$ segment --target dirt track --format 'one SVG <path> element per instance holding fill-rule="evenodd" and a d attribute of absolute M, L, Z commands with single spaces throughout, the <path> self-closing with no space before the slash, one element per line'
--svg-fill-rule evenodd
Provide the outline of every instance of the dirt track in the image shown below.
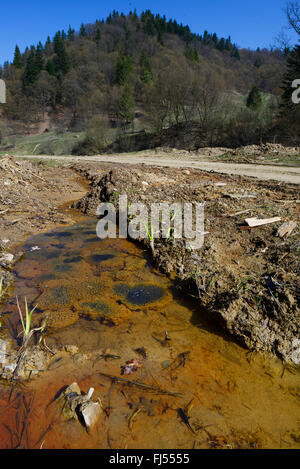
<path fill-rule="evenodd" d="M 153 166 L 173 167 L 178 168 L 189 168 L 220 173 L 237 175 L 255 177 L 264 180 L 273 180 L 295 184 L 300 184 L 300 167 L 290 167 L 270 165 L 238 164 L 230 163 L 202 161 L 200 156 L 185 156 L 179 155 L 165 156 L 141 154 L 119 154 L 115 155 L 79 156 L 78 157 L 66 156 L 26 155 L 21 158 L 49 159 L 54 160 L 62 160 L 67 162 L 84 161 L 102 162 L 109 163 L 111 162 L 125 164 L 143 164 Z"/>

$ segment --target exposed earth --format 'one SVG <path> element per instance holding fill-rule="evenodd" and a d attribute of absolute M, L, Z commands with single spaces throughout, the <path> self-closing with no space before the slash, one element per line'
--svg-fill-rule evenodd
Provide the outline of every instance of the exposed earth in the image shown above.
<path fill-rule="evenodd" d="M 107 163 L 138 165 L 138 164 L 150 166 L 176 168 L 199 169 L 205 171 L 243 176 L 255 177 L 261 180 L 271 180 L 296 184 L 300 184 L 300 166 L 296 167 L 280 165 L 265 162 L 261 159 L 246 163 L 244 158 L 225 157 L 228 162 L 210 161 L 208 157 L 215 159 L 224 154 L 224 149 L 210 149 L 206 152 L 202 149 L 200 153 L 195 153 L 181 150 L 165 151 L 144 151 L 136 153 L 88 156 L 50 156 L 22 155 L 22 158 L 41 160 L 46 160 L 73 163 L 77 161 Z"/>
<path fill-rule="evenodd" d="M 24 418 L 34 408 L 33 436 L 26 442 L 25 433 L 15 446 L 40 447 L 46 439 L 46 447 L 69 447 L 158 447 L 160 440 L 165 448 L 182 447 L 297 447 L 296 409 L 299 391 L 296 385 L 300 355 L 299 329 L 300 325 L 299 252 L 300 246 L 298 225 L 285 239 L 278 236 L 277 230 L 284 222 L 299 221 L 299 182 L 262 181 L 254 178 L 213 173 L 189 167 L 182 168 L 184 161 L 175 160 L 180 168 L 143 165 L 127 164 L 101 162 L 95 157 L 66 159 L 66 164 L 57 163 L 52 166 L 11 158 L 0 159 L 1 196 L 0 203 L 1 276 L 4 280 L 6 311 L 13 310 L 12 323 L 18 326 L 15 301 L 9 300 L 15 281 L 18 293 L 38 301 L 41 313 L 34 322 L 34 327 L 41 326 L 40 319 L 45 319 L 51 333 L 42 352 L 37 344 L 29 349 L 20 368 L 19 379 L 27 381 L 38 374 L 39 378 L 29 384 L 29 392 L 39 389 L 34 405 L 17 393 L 11 405 L 7 405 L 6 386 L 0 394 L 0 411 L 13 429 L 16 409 L 23 409 Z M 94 216 L 100 201 L 110 201 L 117 205 L 119 194 L 127 194 L 129 205 L 140 201 L 148 206 L 152 202 L 205 202 L 205 245 L 199 250 L 190 249 L 185 240 L 157 239 L 151 249 L 149 240 L 142 240 L 135 246 L 127 240 L 104 240 L 100 255 L 96 252 L 94 219 L 90 222 L 86 215 Z M 59 391 L 76 378 L 86 394 L 91 385 L 96 388 L 96 397 L 106 395 L 107 415 L 92 438 L 82 431 L 78 433 L 78 424 L 58 422 L 54 429 L 52 402 Z M 123 365 L 144 347 L 151 352 L 142 369 L 137 371 L 136 380 L 174 391 L 190 388 L 182 403 L 179 396 L 144 397 L 125 386 L 111 406 L 112 389 L 116 391 L 116 382 L 95 373 L 95 360 L 99 360 L 98 353 L 120 355 Z M 183 433 L 177 431 L 178 420 L 176 410 L 191 400 L 196 403 L 191 422 L 197 431 L 197 437 L 180 423 Z M 116 359 L 99 361 L 101 371 L 111 376 L 120 376 L 120 364 Z M 244 218 L 255 217 L 262 218 L 281 217 L 279 222 L 249 229 Z M 50 238 L 53 251 L 69 241 L 70 254 L 53 257 L 46 247 Z M 274 171 L 299 180 L 296 169 L 275 167 Z M 71 233 L 79 233 L 88 222 L 81 246 L 73 243 Z M 156 423 L 145 440 L 145 420 L 153 416 Z M 140 303 L 140 294 L 158 297 L 148 307 Z M 259 427 L 262 409 L 255 396 L 266 403 L 267 415 L 263 415 L 263 427 Z M 234 341 L 259 354 L 257 359 L 247 355 Z M 1 436 L 4 447 L 8 447 L 9 433 L 6 426 Z M 284 365 L 278 360 L 269 368 L 267 355 L 283 359 Z M 277 414 L 283 416 L 279 425 L 281 434 L 275 432 Z M 12 343 L 11 363 L 16 361 L 16 345 Z M 40 278 L 42 293 L 37 291 L 34 278 Z M 80 266 L 74 287 L 73 267 Z M 163 273 L 149 270 L 149 261 Z M 169 292 L 161 298 L 159 288 L 164 288 Z M 165 329 L 172 335 L 169 343 L 164 335 Z M 11 371 L 1 378 L 12 379 Z M 92 291 L 91 279 L 97 279 Z M 102 301 L 103 293 L 110 309 Z M 86 299 L 84 303 L 78 302 L 83 295 Z M 92 299 L 99 294 L 101 301 Z M 214 428 L 206 428 L 207 421 Z M 192 306 L 181 302 L 192 301 Z"/>

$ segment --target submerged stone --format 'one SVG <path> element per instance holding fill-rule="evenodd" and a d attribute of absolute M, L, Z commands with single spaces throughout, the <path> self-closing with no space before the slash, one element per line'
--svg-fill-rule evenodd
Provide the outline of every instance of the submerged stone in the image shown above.
<path fill-rule="evenodd" d="M 82 256 L 74 256 L 76 257 L 71 257 L 66 259 L 63 261 L 65 264 L 74 263 L 78 263 L 83 259 Z"/>
<path fill-rule="evenodd" d="M 68 237 L 72 236 L 73 233 L 69 231 L 65 231 L 59 232 L 58 231 L 54 232 L 45 234 L 46 236 L 53 237 L 61 238 L 64 237 Z"/>
<path fill-rule="evenodd" d="M 154 285 L 139 285 L 132 287 L 125 284 L 122 284 L 115 286 L 114 290 L 118 294 L 125 297 L 126 301 L 134 305 L 145 305 L 156 301 L 160 299 L 164 296 L 164 291 L 161 287 Z"/>
<path fill-rule="evenodd" d="M 94 263 L 100 263 L 107 260 L 113 259 L 115 256 L 111 254 L 94 254 L 96 255 L 92 255 L 90 258 L 93 264 Z"/>

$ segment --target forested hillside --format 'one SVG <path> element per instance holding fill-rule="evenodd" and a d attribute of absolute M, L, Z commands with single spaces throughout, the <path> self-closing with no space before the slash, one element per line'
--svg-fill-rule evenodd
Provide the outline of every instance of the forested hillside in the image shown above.
<path fill-rule="evenodd" d="M 79 32 L 70 27 L 68 31 L 58 31 L 53 38 L 48 37 L 47 43 L 29 47 L 22 53 L 17 45 L 13 63 L 5 63 L 0 70 L 0 76 L 5 79 L 8 92 L 7 104 L 3 109 L 2 134 L 24 132 L 37 128 L 39 123 L 46 120 L 48 127 L 64 130 L 87 131 L 86 139 L 87 151 L 99 151 L 124 133 L 140 131 L 162 133 L 168 128 L 198 125 L 203 143 L 210 144 L 238 145 L 260 139 L 275 125 L 281 83 L 289 50 L 260 50 L 252 51 L 239 48 L 231 37 L 223 38 L 214 33 L 193 34 L 189 27 L 151 13 L 148 9 L 139 16 L 134 11 L 126 15 L 115 11 L 105 20 L 98 20 L 92 24 L 82 24 Z"/>

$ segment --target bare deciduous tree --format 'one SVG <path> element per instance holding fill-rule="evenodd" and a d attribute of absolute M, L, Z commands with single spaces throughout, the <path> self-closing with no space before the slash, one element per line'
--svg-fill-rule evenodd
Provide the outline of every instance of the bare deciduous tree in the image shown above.
<path fill-rule="evenodd" d="M 300 34 L 300 3 L 297 1 L 291 1 L 287 3 L 286 8 L 286 12 L 289 24 L 295 31 L 299 36 Z"/>

